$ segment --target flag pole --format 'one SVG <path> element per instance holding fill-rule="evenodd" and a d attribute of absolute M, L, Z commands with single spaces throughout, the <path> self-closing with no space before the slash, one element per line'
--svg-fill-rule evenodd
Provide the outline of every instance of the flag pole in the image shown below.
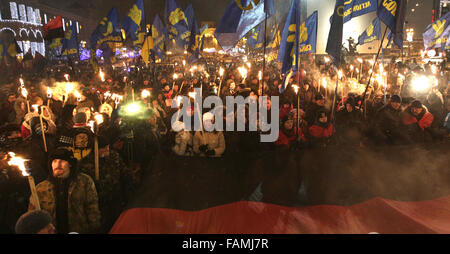
<path fill-rule="evenodd" d="M 266 65 L 266 54 L 267 32 L 267 23 L 268 15 L 266 11 L 265 13 L 264 30 L 264 38 L 263 61 L 262 81 L 262 85 L 261 96 L 264 96 L 264 87 L 265 89 L 264 81 Z"/>
<path fill-rule="evenodd" d="M 371 72 L 368 80 L 367 83 L 363 96 L 362 101 L 359 107 L 360 110 L 361 108 L 364 103 L 366 99 L 366 96 L 369 85 L 370 85 L 372 76 L 374 71 L 373 71 L 376 65 L 383 45 L 383 43 L 387 33 L 388 27 L 386 26 L 384 34 L 381 40 L 381 44 L 378 50 L 378 52 L 376 56 L 376 58 L 372 67 L 372 72 Z M 364 108 L 364 112 L 365 111 L 368 109 Z"/>
<path fill-rule="evenodd" d="M 298 102 L 297 108 L 300 109 L 300 95 L 301 89 L 300 80 L 301 76 L 300 71 L 300 59 L 299 55 L 300 46 L 299 39 L 301 20 L 299 22 L 300 17 L 299 17 L 297 17 L 296 27 L 295 40 L 296 53 L 295 53 L 297 69 L 298 82 L 299 90 L 297 95 L 298 99 L 297 104 Z M 299 126 L 299 121 L 300 113 L 301 112 L 297 111 L 297 124 L 296 129 L 297 127 L 296 134 L 296 140 L 300 139 L 299 138 L 299 134 L 298 132 Z M 298 9 L 299 13 L 299 16 L 300 16 L 301 4 L 300 0 L 299 3 Z"/>

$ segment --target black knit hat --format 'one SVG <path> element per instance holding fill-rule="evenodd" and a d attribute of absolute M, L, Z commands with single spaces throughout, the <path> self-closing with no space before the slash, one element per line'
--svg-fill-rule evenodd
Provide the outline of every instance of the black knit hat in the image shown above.
<path fill-rule="evenodd" d="M 71 165 L 71 169 L 75 169 L 77 165 L 77 161 L 74 156 L 72 151 L 62 147 L 55 149 L 50 155 L 49 158 L 50 169 L 51 167 L 51 162 L 52 164 L 53 160 L 58 159 L 66 161 Z"/>
<path fill-rule="evenodd" d="M 315 100 L 318 101 L 319 100 L 323 100 L 324 98 L 325 97 L 321 94 L 317 94 L 315 97 Z"/>
<path fill-rule="evenodd" d="M 350 104 L 353 108 L 355 105 L 355 99 L 352 97 L 348 97 L 345 103 L 345 105 Z"/>
<path fill-rule="evenodd" d="M 411 105 L 412 108 L 422 108 L 422 103 L 418 100 L 416 100 L 412 102 Z"/>
<path fill-rule="evenodd" d="M 393 95 L 390 100 L 392 101 L 390 102 L 402 103 L 402 98 L 398 95 Z"/>
<path fill-rule="evenodd" d="M 36 211 L 31 211 L 24 214 L 19 218 L 15 226 L 15 230 L 16 234 L 36 234 L 47 226 L 51 223 L 52 223 L 52 218 L 49 213 L 43 210 L 34 210 Z"/>

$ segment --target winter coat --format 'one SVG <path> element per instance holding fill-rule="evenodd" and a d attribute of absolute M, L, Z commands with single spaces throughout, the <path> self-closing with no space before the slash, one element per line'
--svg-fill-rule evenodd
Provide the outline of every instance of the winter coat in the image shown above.
<path fill-rule="evenodd" d="M 333 125 L 328 123 L 323 124 L 317 121 L 309 128 L 309 135 L 308 139 L 311 145 L 314 146 L 326 146 L 330 140 L 330 139 L 333 134 Z"/>
<path fill-rule="evenodd" d="M 225 151 L 226 147 L 224 136 L 223 132 L 206 132 L 206 131 L 203 133 L 199 131 L 195 133 L 193 141 L 194 148 L 194 152 L 199 155 L 203 157 L 207 155 L 200 151 L 200 146 L 204 145 L 208 145 L 208 150 L 214 150 L 216 154 L 212 157 L 221 157 Z"/>
<path fill-rule="evenodd" d="M 96 233 L 101 224 L 101 216 L 98 203 L 98 197 L 94 182 L 87 174 L 80 173 L 70 182 L 68 192 L 68 224 L 70 232 L 76 232 L 81 234 Z M 56 221 L 56 205 L 55 186 L 50 180 L 46 180 L 36 186 L 38 196 L 41 209 L 47 211 L 52 216 L 54 224 Z M 35 210 L 31 196 L 30 198 L 29 211 Z"/>
<path fill-rule="evenodd" d="M 431 139 L 431 135 L 429 131 L 432 124 L 434 120 L 434 116 L 424 107 L 423 108 L 422 113 L 415 117 L 412 112 L 410 107 L 404 111 L 402 118 L 402 122 L 406 129 L 406 133 L 408 136 L 410 142 L 424 142 Z"/>
<path fill-rule="evenodd" d="M 401 111 L 400 109 L 396 110 L 389 104 L 379 109 L 375 117 L 372 131 L 373 131 L 375 138 L 379 141 L 391 143 L 397 143 L 405 138 L 402 132 Z"/>
<path fill-rule="evenodd" d="M 193 154 L 193 138 L 191 133 L 186 131 L 182 131 L 184 132 L 179 132 L 175 137 L 175 144 L 172 148 L 172 150 L 176 155 L 181 156 L 192 156 Z"/>
<path fill-rule="evenodd" d="M 318 113 L 321 111 L 326 111 L 325 107 L 317 105 L 316 103 L 312 103 L 307 109 L 305 113 L 304 120 L 307 122 L 308 126 L 312 126 L 314 123 Z"/>
<path fill-rule="evenodd" d="M 297 137 L 297 131 L 299 134 L 299 138 L 300 136 L 301 141 L 306 142 L 306 138 L 305 138 L 304 134 L 300 128 L 297 128 L 297 130 L 294 129 L 289 132 L 286 130 L 280 130 L 278 139 L 275 143 L 276 146 L 279 147 L 284 147 L 289 149 L 295 142 Z"/>

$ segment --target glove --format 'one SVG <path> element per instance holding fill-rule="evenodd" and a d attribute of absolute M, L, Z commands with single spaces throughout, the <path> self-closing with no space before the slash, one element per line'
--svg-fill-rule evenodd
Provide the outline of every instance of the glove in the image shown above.
<path fill-rule="evenodd" d="M 208 149 L 208 146 L 206 145 L 201 145 L 199 148 L 200 152 L 206 153 Z"/>
<path fill-rule="evenodd" d="M 206 153 L 206 155 L 210 157 L 215 156 L 215 150 L 208 150 Z"/>

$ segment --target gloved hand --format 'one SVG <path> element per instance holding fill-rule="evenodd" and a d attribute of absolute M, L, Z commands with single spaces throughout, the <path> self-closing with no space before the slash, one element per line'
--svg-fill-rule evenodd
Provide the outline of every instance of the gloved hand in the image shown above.
<path fill-rule="evenodd" d="M 206 155 L 209 157 L 215 156 L 215 150 L 208 150 L 207 152 L 206 150 Z"/>
<path fill-rule="evenodd" d="M 199 148 L 200 152 L 205 153 L 206 153 L 208 149 L 208 145 L 201 145 Z"/>

